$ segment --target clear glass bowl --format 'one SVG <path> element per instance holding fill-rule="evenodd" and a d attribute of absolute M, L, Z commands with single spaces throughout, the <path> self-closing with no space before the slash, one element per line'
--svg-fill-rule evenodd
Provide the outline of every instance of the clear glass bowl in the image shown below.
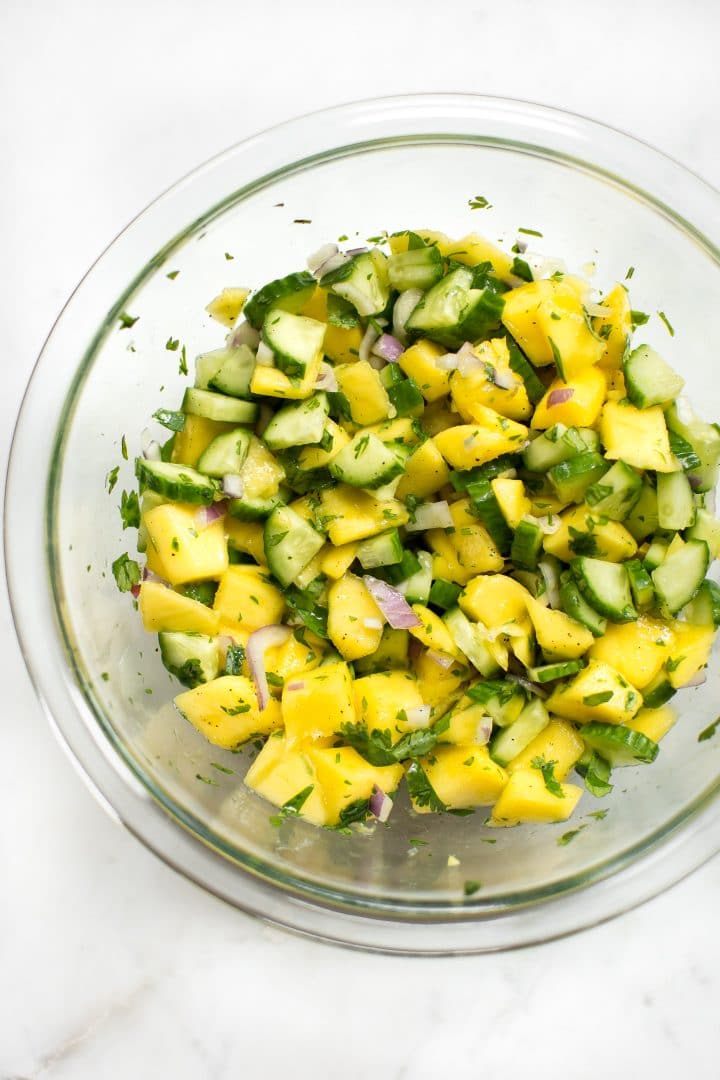
<path fill-rule="evenodd" d="M 519 226 L 544 233 L 530 245 L 565 259 L 571 269 L 594 261 L 601 286 L 624 279 L 631 264 L 633 306 L 666 313 L 676 332 L 672 339 L 658 317 L 643 328 L 643 338 L 658 347 L 687 377 L 688 391 L 708 418 L 720 416 L 720 383 L 709 366 L 720 352 L 720 322 L 712 314 L 720 292 L 719 195 L 675 162 L 623 134 L 566 113 L 502 99 L 440 95 L 404 97 L 349 105 L 294 120 L 241 143 L 178 183 L 131 224 L 89 271 L 53 329 L 29 385 L 15 436 L 7 486 L 6 553 L 14 616 L 31 675 L 58 733 L 108 811 L 173 867 L 241 908 L 311 935 L 369 948 L 424 953 L 483 951 L 548 939 L 604 920 L 660 891 L 699 865 L 719 848 L 720 739 L 699 743 L 697 733 L 717 716 L 720 682 L 716 655 L 705 686 L 678 695 L 681 716 L 655 765 L 618 772 L 613 796 L 599 803 L 586 794 L 573 825 L 488 831 L 481 817 L 416 817 L 400 800 L 389 825 L 348 837 L 290 820 L 277 830 L 269 822 L 271 807 L 244 788 L 240 778 L 249 758 L 214 749 L 173 711 L 171 682 L 127 597 L 117 592 L 108 567 L 118 553 L 133 550 L 134 534 L 122 533 L 117 507 L 121 490 L 132 486 L 132 459 L 149 416 L 158 406 L 176 407 L 184 380 L 178 373 L 179 353 L 164 348 L 171 335 L 186 345 L 188 357 L 222 343 L 222 329 L 204 314 L 205 305 L 225 284 L 253 285 L 303 265 L 306 254 L 343 234 L 357 240 L 406 227 L 432 227 L 459 237 L 473 229 L 512 244 Z M 560 834 L 578 823 L 586 826 L 570 845 L 557 845 Z M 120 463 L 120 477 L 111 498 L 106 491 L 106 475 Z M 480 194 L 493 206 L 472 211 L 467 201 Z M 117 316 L 124 310 L 139 320 L 122 330 Z M 467 879 L 483 883 L 474 896 L 463 896 Z M 131 461 L 121 460 L 121 436 L 126 435 Z M 582 815 L 607 807 L 604 821 Z"/>

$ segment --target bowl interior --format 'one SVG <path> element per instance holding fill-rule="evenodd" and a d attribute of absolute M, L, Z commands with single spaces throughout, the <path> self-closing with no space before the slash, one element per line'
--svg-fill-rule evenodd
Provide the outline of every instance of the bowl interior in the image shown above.
<path fill-rule="evenodd" d="M 387 827 L 367 828 L 348 836 L 290 821 L 274 828 L 270 806 L 243 787 L 242 778 L 255 749 L 232 754 L 211 746 L 175 713 L 171 700 L 176 688 L 160 664 L 155 638 L 144 633 L 128 596 L 117 593 L 109 565 L 124 550 L 134 557 L 134 533 L 122 531 L 118 509 L 120 492 L 133 486 L 132 461 L 154 409 L 178 407 L 185 381 L 179 372 L 180 352 L 165 348 L 169 338 L 179 339 L 191 366 L 196 353 L 222 345 L 224 330 L 204 313 L 205 304 L 225 285 L 253 286 L 303 266 L 306 256 L 323 243 L 347 236 L 358 243 L 404 227 L 430 227 L 460 237 L 474 229 L 511 247 L 519 227 L 542 232 L 542 238 L 524 234 L 530 248 L 563 259 L 571 271 L 595 264 L 594 280 L 600 290 L 631 277 L 633 307 L 652 313 L 662 309 L 675 329 L 674 338 L 655 314 L 636 337 L 657 347 L 686 377 L 688 394 L 708 420 L 720 416 L 720 380 L 710 377 L 710 358 L 720 353 L 720 323 L 708 316 L 720 289 L 720 266 L 709 243 L 663 206 L 611 174 L 536 146 L 459 136 L 431 135 L 345 147 L 281 169 L 246 187 L 240 172 L 221 203 L 171 241 L 160 256 L 146 249 L 147 265 L 104 321 L 87 350 L 61 419 L 48 494 L 48 552 L 60 628 L 81 689 L 106 737 L 144 788 L 175 818 L 212 848 L 291 891 L 335 905 L 400 916 L 420 911 L 452 919 L 465 914 L 516 908 L 609 874 L 696 812 L 717 791 L 719 740 L 698 744 L 697 733 L 716 717 L 720 678 L 716 656 L 705 685 L 678 695 L 679 719 L 654 766 L 617 770 L 613 795 L 599 801 L 586 794 L 571 825 L 493 830 L 485 827 L 483 811 L 467 817 L 416 816 L 400 798 Z M 121 472 L 112 496 L 106 494 L 106 476 L 118 464 Z M 139 319 L 129 328 L 119 327 L 118 307 Z M 467 879 L 483 883 L 469 902 L 462 895 Z M 469 199 L 485 195 L 491 208 L 471 210 Z M 558 844 L 560 836 L 582 825 L 572 843 Z M 120 456 L 123 435 L 129 449 L 129 462 Z"/>

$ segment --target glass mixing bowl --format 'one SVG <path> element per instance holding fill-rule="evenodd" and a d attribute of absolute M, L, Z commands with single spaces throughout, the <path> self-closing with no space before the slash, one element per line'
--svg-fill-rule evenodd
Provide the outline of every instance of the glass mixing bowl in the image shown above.
<path fill-rule="evenodd" d="M 709 420 L 720 416 L 720 380 L 711 376 L 711 363 L 720 352 L 720 321 L 711 314 L 720 292 L 720 196 L 674 161 L 625 135 L 574 115 L 516 101 L 470 96 L 422 95 L 352 104 L 297 119 L 245 141 L 182 180 L 141 214 L 101 257 L 73 295 L 48 340 L 27 390 L 15 436 L 7 485 L 6 550 L 13 611 L 26 660 L 40 697 L 59 734 L 107 810 L 170 865 L 240 908 L 307 934 L 363 947 L 418 953 L 483 951 L 535 942 L 591 925 L 636 904 L 681 878 L 717 851 L 720 839 L 720 739 L 698 742 L 698 732 L 717 717 L 720 683 L 717 650 L 705 685 L 677 696 L 681 716 L 654 765 L 617 771 L 614 793 L 600 802 L 585 794 L 576 823 L 489 831 L 481 817 L 417 816 L 399 799 L 389 824 L 348 836 L 290 820 L 277 829 L 268 821 L 273 809 L 241 784 L 248 757 L 214 749 L 173 711 L 171 681 L 159 662 L 154 638 L 144 633 L 128 596 L 116 591 L 109 564 L 123 550 L 133 554 L 134 533 L 122 533 L 117 506 L 121 490 L 133 487 L 132 460 L 149 417 L 160 406 L 176 408 L 184 381 L 178 371 L 180 353 L 164 347 L 171 335 L 186 346 L 188 357 L 221 344 L 224 332 L 203 310 L 224 285 L 256 285 L 303 265 L 308 252 L 343 235 L 359 240 L 406 227 L 431 227 L 459 237 L 473 229 L 512 245 L 519 227 L 541 231 L 530 245 L 565 260 L 571 269 L 595 262 L 598 285 L 624 280 L 631 265 L 633 307 L 667 313 L 675 336 L 654 316 L 641 333 L 686 376 L 689 394 Z M 120 477 L 111 498 L 106 491 L 106 475 L 119 463 Z M 566 846 L 557 839 L 576 824 L 587 826 Z M 470 209 L 474 196 L 485 196 L 490 208 Z M 481 881 L 479 891 L 465 897 L 464 882 Z M 125 329 L 118 318 L 123 311 L 139 320 Z M 130 462 L 121 458 L 122 435 L 130 448 Z M 603 821 L 586 815 L 607 808 Z"/>

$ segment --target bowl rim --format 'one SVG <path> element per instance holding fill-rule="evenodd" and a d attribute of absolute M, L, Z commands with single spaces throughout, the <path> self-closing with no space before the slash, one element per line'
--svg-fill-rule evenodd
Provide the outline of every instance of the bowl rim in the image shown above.
<path fill-rule="evenodd" d="M 648 199 L 720 260 L 720 253 L 705 234 L 717 218 L 718 192 L 706 181 L 645 142 L 577 114 L 515 99 L 465 94 L 414 94 L 357 101 L 297 116 L 240 141 L 184 175 L 131 220 L 91 266 L 62 309 L 39 354 L 22 401 L 11 444 L 5 494 L 4 542 L 10 605 L 21 651 L 34 687 L 56 735 L 107 812 L 173 868 L 220 897 L 253 914 L 302 933 L 356 947 L 386 951 L 433 954 L 486 951 L 549 940 L 601 922 L 661 892 L 710 858 L 720 847 L 711 827 L 720 820 L 717 783 L 695 800 L 692 811 L 652 836 L 651 843 L 634 846 L 602 864 L 600 874 L 584 874 L 553 897 L 528 895 L 528 905 L 500 913 L 481 901 L 468 903 L 461 912 L 415 906 L 368 904 L 358 912 L 354 899 L 314 888 L 288 889 L 287 883 L 253 875 L 204 844 L 193 823 L 161 803 L 97 729 L 87 725 L 88 703 L 71 673 L 72 655 L 60 639 L 61 629 L 49 591 L 30 599 L 20 587 L 29 556 L 42 550 L 47 569 L 52 548 L 37 520 L 21 538 L 7 526 L 14 506 L 27 508 L 27 490 L 21 486 L 19 461 L 41 414 L 41 371 L 62 347 L 64 331 L 74 334 L 73 317 L 94 281 L 125 239 L 195 180 L 263 147 L 283 159 L 285 139 L 294 132 L 296 145 L 311 132 L 324 145 L 323 131 L 354 128 L 370 134 L 387 124 L 411 126 L 413 137 L 461 139 L 464 135 L 449 125 L 456 117 L 465 124 L 489 124 L 555 139 L 555 147 L 510 139 L 516 149 L 566 158 Z M 562 152 L 570 145 L 591 143 L 594 134 L 622 160 L 628 149 L 662 170 L 663 187 L 671 193 L 679 177 L 692 188 L 687 217 L 670 209 L 672 203 L 587 160 Z M 147 270 L 146 266 L 110 306 L 103 327 L 112 321 Z M 571 899 L 579 889 L 586 901 L 602 882 L 611 904 L 585 903 L 581 915 Z M 63 406 L 63 415 L 77 393 L 82 366 L 76 370 Z M 158 246 L 155 260 L 165 258 L 177 237 Z M 56 443 L 47 436 L 42 443 L 50 463 Z M 304 166 L 307 158 L 286 161 L 285 170 Z M 45 636 L 42 650 L 36 646 L 39 626 Z M 208 219 L 218 212 L 219 203 L 206 210 Z M 701 229 L 692 224 L 692 216 L 707 222 Z M 692 838 L 685 835 L 692 821 L 697 824 Z M 51 646 L 54 662 L 47 664 L 47 646 Z M 362 151 L 363 140 L 347 144 Z M 52 468 L 48 470 L 48 496 L 52 485 Z M 90 355 L 97 343 L 97 334 L 85 355 Z M 35 508 L 46 493 L 33 497 Z M 265 181 L 267 172 L 252 182 Z"/>

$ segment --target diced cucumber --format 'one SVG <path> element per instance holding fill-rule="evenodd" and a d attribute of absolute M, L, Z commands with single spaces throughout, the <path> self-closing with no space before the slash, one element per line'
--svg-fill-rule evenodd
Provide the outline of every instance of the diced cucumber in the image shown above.
<path fill-rule="evenodd" d="M 401 562 L 403 554 L 403 547 L 397 528 L 370 538 L 361 543 L 357 551 L 357 557 L 363 569 L 368 570 L 385 566 L 395 565 Z"/>
<path fill-rule="evenodd" d="M 369 489 L 377 489 L 387 484 L 403 472 L 405 457 L 373 433 L 360 431 L 333 459 L 329 465 L 330 472 L 335 479 L 353 486 Z"/>
<path fill-rule="evenodd" d="M 216 639 L 198 633 L 160 632 L 158 636 L 161 660 L 166 669 L 184 685 L 190 688 L 209 682 L 218 677 L 220 670 L 220 652 Z"/>
<path fill-rule="evenodd" d="M 668 433 L 669 444 L 671 451 L 678 461 L 684 471 L 694 471 L 700 469 L 702 465 L 699 457 L 690 443 L 676 432 L 669 430 Z"/>
<path fill-rule="evenodd" d="M 353 305 L 342 297 L 332 293 L 327 293 L 327 318 L 328 324 L 342 329 L 351 329 L 359 325 L 359 317 L 357 312 Z"/>
<path fill-rule="evenodd" d="M 502 296 L 491 287 L 475 288 L 473 271 L 468 268 L 458 267 L 449 273 L 429 290 L 411 314 L 406 324 L 406 331 L 411 337 L 426 336 L 451 349 L 457 349 L 466 341 L 476 342 L 486 336 L 490 330 L 498 327 L 504 304 Z"/>
<path fill-rule="evenodd" d="M 653 348 L 646 345 L 640 345 L 627 356 L 623 364 L 627 395 L 632 404 L 641 409 L 657 405 L 665 405 L 673 401 L 682 392 L 684 381 Z"/>
<path fill-rule="evenodd" d="M 240 398 L 247 398 L 250 394 L 250 384 L 256 363 L 255 354 L 247 345 L 242 345 L 236 348 L 217 351 L 225 353 L 219 366 L 209 379 L 208 388 L 224 394 Z"/>
<path fill-rule="evenodd" d="M 586 601 L 602 615 L 616 622 L 626 622 L 635 620 L 638 616 L 632 602 L 629 579 L 624 565 L 588 557 L 578 557 L 571 562 L 571 569 L 574 579 Z"/>
<path fill-rule="evenodd" d="M 211 380 L 219 370 L 225 360 L 231 351 L 227 346 L 223 348 L 204 353 L 197 356 L 195 362 L 195 384 L 196 388 L 205 389 L 209 389 Z"/>
<path fill-rule="evenodd" d="M 409 604 L 419 603 L 427 606 L 430 597 L 432 580 L 432 556 L 427 552 L 419 550 L 416 554 L 420 566 L 414 573 L 398 582 L 396 587 L 405 597 Z"/>
<path fill-rule="evenodd" d="M 227 504 L 227 511 L 230 516 L 243 521 L 254 521 L 266 518 L 277 508 L 285 503 L 288 493 L 287 489 L 281 488 L 278 492 L 264 497 L 250 496 L 246 495 L 241 498 L 229 500 Z"/>
<path fill-rule="evenodd" d="M 326 328 L 325 324 L 313 319 L 280 310 L 274 309 L 267 315 L 262 328 L 262 339 L 272 350 L 277 368 L 290 378 L 302 379 L 321 354 Z"/>
<path fill-rule="evenodd" d="M 452 582 L 442 579 L 437 579 L 432 582 L 429 594 L 429 602 L 434 606 L 443 610 L 447 610 L 457 605 L 458 599 L 462 591 L 462 587 Z"/>
<path fill-rule="evenodd" d="M 138 457 L 135 462 L 135 474 L 142 489 L 149 489 L 168 500 L 209 506 L 213 501 L 218 489 L 213 480 L 207 476 L 184 465 L 166 462 L 149 461 Z"/>
<path fill-rule="evenodd" d="M 198 461 L 198 470 L 208 476 L 221 478 L 228 474 L 238 474 L 241 470 L 248 453 L 251 435 L 247 430 L 241 428 L 221 434 L 214 439 L 200 457 Z"/>
<path fill-rule="evenodd" d="M 552 663 L 531 667 L 527 669 L 528 678 L 532 681 L 541 684 L 547 683 L 572 676 L 581 670 L 585 666 L 584 661 L 576 659 Z"/>
<path fill-rule="evenodd" d="M 215 596 L 217 591 L 218 585 L 217 581 L 208 580 L 204 581 L 190 582 L 179 588 L 179 592 L 183 595 L 195 600 L 209 607 L 213 606 Z"/>
<path fill-rule="evenodd" d="M 367 317 L 380 314 L 385 311 L 390 299 L 390 287 L 388 279 L 387 259 L 379 249 L 375 248 L 368 252 L 359 253 L 343 264 L 323 276 L 320 281 L 321 287 L 329 287 L 334 293 L 350 302 L 355 308 L 360 316 Z"/>
<path fill-rule="evenodd" d="M 195 388 L 188 388 L 185 392 L 182 405 L 182 409 L 185 413 L 199 416 L 212 420 L 240 424 L 253 424 L 257 418 L 258 410 L 257 404 L 233 398 L 221 393 Z"/>
<path fill-rule="evenodd" d="M 651 573 L 656 593 L 665 611 L 674 614 L 691 601 L 703 583 L 709 564 L 709 550 L 706 541 L 691 539 L 679 550 L 667 556 L 661 565 Z"/>
<path fill-rule="evenodd" d="M 406 668 L 408 663 L 408 655 L 409 635 L 407 630 L 397 630 L 385 625 L 380 642 L 376 650 L 368 656 L 360 658 L 354 662 L 355 673 L 359 676 L 380 672 Z"/>
<path fill-rule="evenodd" d="M 599 452 L 601 448 L 601 440 L 598 432 L 591 428 L 581 427 L 568 430 L 576 432 L 576 437 L 582 445 L 581 452 L 587 451 L 592 452 Z"/>
<path fill-rule="evenodd" d="M 650 544 L 644 557 L 642 565 L 648 571 L 652 571 L 659 567 L 665 559 L 670 543 L 669 539 L 662 537 L 655 537 Z"/>
<path fill-rule="evenodd" d="M 437 245 L 428 245 L 423 247 L 400 252 L 389 257 L 387 265 L 388 276 L 391 287 L 399 292 L 411 289 L 427 290 L 437 283 L 443 276 L 443 260 Z"/>
<path fill-rule="evenodd" d="M 639 612 L 645 611 L 652 607 L 655 601 L 655 591 L 649 573 L 638 559 L 627 560 L 625 566 L 629 580 L 632 595 L 635 606 Z"/>
<path fill-rule="evenodd" d="M 275 450 L 298 446 L 318 444 L 322 441 L 329 412 L 329 406 L 327 395 L 323 393 L 318 393 L 302 401 L 280 408 L 273 416 L 263 433 L 263 439 L 270 448 Z"/>
<path fill-rule="evenodd" d="M 720 627 L 720 587 L 712 580 L 706 579 L 691 602 L 682 610 L 681 617 L 693 625 L 704 626 Z"/>
<path fill-rule="evenodd" d="M 537 375 L 534 369 L 509 333 L 506 337 L 509 355 L 509 362 L 511 369 L 522 378 L 530 402 L 534 405 L 544 396 L 547 389 Z"/>
<path fill-rule="evenodd" d="M 424 409 L 425 402 L 416 380 L 412 376 L 396 382 L 387 389 L 388 396 L 395 410 L 398 417 L 421 416 Z"/>
<path fill-rule="evenodd" d="M 595 452 L 586 451 L 556 465 L 549 470 L 548 477 L 560 501 L 564 503 L 575 502 L 582 502 L 587 489 L 602 477 L 607 471 L 607 462 L 601 455 Z"/>
<path fill-rule="evenodd" d="M 527 469 L 533 472 L 543 473 L 547 472 L 554 466 L 586 451 L 587 447 L 576 428 L 569 428 L 562 424 L 557 424 L 536 437 L 523 451 L 523 461 Z"/>
<path fill-rule="evenodd" d="M 680 471 L 673 473 L 658 473 L 657 480 L 658 520 L 660 528 L 671 531 L 680 531 L 692 525 L 695 518 L 695 508 L 692 489 L 684 472 Z"/>
<path fill-rule="evenodd" d="M 482 706 L 498 727 L 506 727 L 514 723 L 519 717 L 528 702 L 524 691 L 518 684 L 508 680 L 500 679 L 491 679 L 476 683 L 467 690 L 467 696 Z"/>
<path fill-rule="evenodd" d="M 311 561 L 324 544 L 324 538 L 304 519 L 288 506 L 277 506 L 266 519 L 264 530 L 264 549 L 269 569 L 283 586 L 290 585 Z"/>
<path fill-rule="evenodd" d="M 497 763 L 504 767 L 519 754 L 542 732 L 549 722 L 548 712 L 540 699 L 534 698 L 525 707 L 516 721 L 493 735 L 490 744 L 490 756 Z"/>
<path fill-rule="evenodd" d="M 480 520 L 492 539 L 499 552 L 503 555 L 509 554 L 513 538 L 512 532 L 505 520 L 489 480 L 484 478 L 468 484 L 467 491 L 471 501 L 471 509 L 475 516 Z"/>
<path fill-rule="evenodd" d="M 300 271 L 270 282 L 257 291 L 246 303 L 244 309 L 245 318 L 258 331 L 264 323 L 268 311 L 275 308 L 295 313 L 299 311 L 314 293 L 316 286 L 315 278 L 308 271 Z"/>
<path fill-rule="evenodd" d="M 513 455 L 502 455 L 486 463 L 468 470 L 458 471 L 454 470 L 450 471 L 450 481 L 455 491 L 465 492 L 469 484 L 481 479 L 491 480 L 509 473 L 514 473 L 519 464 L 519 459 Z"/>
<path fill-rule="evenodd" d="M 458 607 L 448 610 L 442 618 L 456 646 L 473 666 L 483 675 L 489 677 L 497 673 L 500 668 L 481 639 L 475 626 Z"/>
<path fill-rule="evenodd" d="M 628 514 L 623 523 L 636 541 L 641 542 L 657 530 L 658 526 L 657 501 L 657 496 L 655 488 L 645 478 L 638 497 Z"/>
<path fill-rule="evenodd" d="M 672 698 L 677 691 L 670 682 L 664 669 L 643 689 L 643 701 L 644 707 L 654 709 L 659 708 Z"/>
<path fill-rule="evenodd" d="M 562 610 L 584 626 L 596 637 L 602 637 L 607 627 L 607 619 L 598 613 L 584 598 L 571 576 L 569 575 L 561 582 L 560 591 L 560 597 Z"/>
<path fill-rule="evenodd" d="M 640 496 L 643 484 L 641 475 L 621 460 L 617 460 L 601 478 L 590 486 L 585 493 L 585 500 L 597 513 L 616 521 L 624 520 Z"/>
<path fill-rule="evenodd" d="M 694 523 L 685 533 L 685 538 L 703 540 L 708 544 L 711 554 L 720 551 L 720 520 L 703 508 L 697 508 Z"/>
<path fill-rule="evenodd" d="M 700 467 L 690 473 L 694 491 L 699 492 L 713 490 L 717 484 L 718 464 L 720 460 L 720 429 L 715 425 L 706 423 L 698 418 L 685 402 L 678 409 L 678 403 L 674 402 L 667 408 L 665 415 L 669 431 L 677 433 L 692 446 L 700 460 Z"/>
<path fill-rule="evenodd" d="M 399 563 L 386 568 L 382 575 L 388 582 L 397 587 L 399 584 L 420 571 L 422 566 L 419 558 L 414 552 L 408 549 L 404 549 Z"/>
<path fill-rule="evenodd" d="M 637 765 L 639 763 L 653 763 L 659 752 L 659 745 L 643 734 L 625 726 L 598 722 L 591 722 L 580 727 L 579 732 L 586 745 L 597 752 L 610 763 L 612 768 Z"/>
<path fill-rule="evenodd" d="M 532 571 L 536 569 L 542 549 L 544 535 L 538 524 L 522 518 L 518 525 L 513 536 L 510 553 L 510 558 L 515 565 L 521 568 Z"/>

